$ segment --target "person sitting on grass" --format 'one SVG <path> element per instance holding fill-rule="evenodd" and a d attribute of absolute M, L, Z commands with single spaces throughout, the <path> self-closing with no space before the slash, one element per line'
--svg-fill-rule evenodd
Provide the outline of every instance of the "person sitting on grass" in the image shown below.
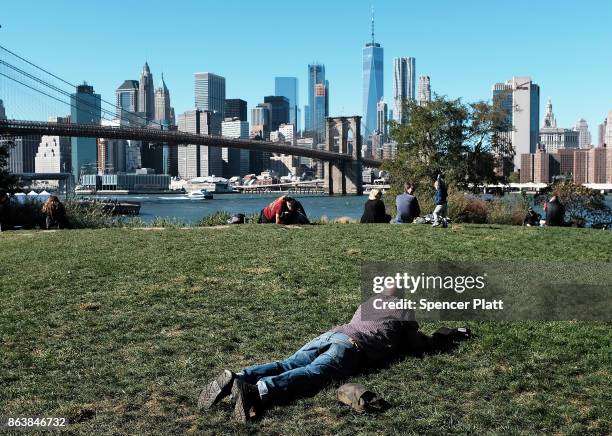
<path fill-rule="evenodd" d="M 359 306 L 348 324 L 337 326 L 310 341 L 291 356 L 283 360 L 252 366 L 235 373 L 226 369 L 204 387 L 198 399 L 198 409 L 208 409 L 229 395 L 234 402 L 234 418 L 243 423 L 251 419 L 253 410 L 256 416 L 267 407 L 300 397 L 315 394 L 332 381 L 346 378 L 364 370 L 378 368 L 403 355 L 411 353 L 416 355 L 452 349 L 456 341 L 469 338 L 469 329 L 448 329 L 441 335 L 427 336 L 419 331 L 419 325 L 414 319 L 414 312 L 406 309 L 375 310 L 372 297 Z M 401 297 L 396 288 L 387 288 L 378 296 L 390 302 L 398 302 Z"/>
<path fill-rule="evenodd" d="M 290 197 L 283 195 L 272 202 L 267 206 L 261 210 L 261 211 L 258 223 L 265 223 L 288 224 L 288 220 L 294 215 L 292 215 L 296 210 L 296 200 Z"/>
<path fill-rule="evenodd" d="M 540 221 L 540 214 L 536 213 L 533 209 L 532 207 L 529 207 L 526 215 L 524 219 L 523 225 L 528 226 L 538 226 Z"/>
<path fill-rule="evenodd" d="M 290 224 L 301 225 L 310 224 L 309 220 L 303 206 L 299 200 L 294 199 L 294 204 L 291 210 L 287 210 L 281 217 L 281 221 L 285 224 L 292 225 Z"/>
<path fill-rule="evenodd" d="M 558 199 L 557 195 L 553 195 L 550 199 L 546 205 L 546 226 L 565 226 L 565 208 L 563 204 Z"/>
<path fill-rule="evenodd" d="M 381 199 L 382 195 L 382 191 L 378 189 L 372 189 L 369 194 L 369 196 L 364 206 L 364 211 L 360 221 L 362 223 L 389 223 L 392 217 L 386 213 L 386 209 L 384 203 Z"/>
<path fill-rule="evenodd" d="M 433 211 L 433 215 L 434 221 L 432 225 L 434 228 L 442 224 L 446 228 L 447 198 L 448 194 L 446 185 L 441 175 L 438 175 L 434 183 L 434 187 L 436 191 L 434 199 L 435 207 Z"/>
<path fill-rule="evenodd" d="M 410 182 L 404 182 L 404 192 L 396 197 L 396 209 L 397 207 L 396 223 L 412 223 L 415 218 L 419 217 L 421 212 L 419 203 L 417 199 L 413 194 L 414 188 Z"/>
<path fill-rule="evenodd" d="M 53 195 L 48 198 L 48 200 L 42 205 L 42 211 L 46 216 L 46 229 L 48 230 L 54 227 L 58 229 L 66 228 L 67 226 L 66 214 L 64 205 L 62 204 L 57 196 Z"/>

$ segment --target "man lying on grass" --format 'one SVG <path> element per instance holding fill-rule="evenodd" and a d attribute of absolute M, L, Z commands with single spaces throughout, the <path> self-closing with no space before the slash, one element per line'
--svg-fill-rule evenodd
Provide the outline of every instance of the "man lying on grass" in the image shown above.
<path fill-rule="evenodd" d="M 236 420 L 243 423 L 255 416 L 268 406 L 315 393 L 334 380 L 343 379 L 362 371 L 379 367 L 402 355 L 409 354 L 421 355 L 427 352 L 440 351 L 448 346 L 450 341 L 467 338 L 470 332 L 465 329 L 447 330 L 446 335 L 427 336 L 421 332 L 411 310 L 374 310 L 371 299 L 359 306 L 349 323 L 335 327 L 309 342 L 287 359 L 253 366 L 236 373 L 226 369 L 203 388 L 197 404 L 200 409 L 208 409 L 230 394 L 235 403 L 234 414 Z M 383 297 L 391 301 L 401 298 L 395 288 L 385 290 Z"/>

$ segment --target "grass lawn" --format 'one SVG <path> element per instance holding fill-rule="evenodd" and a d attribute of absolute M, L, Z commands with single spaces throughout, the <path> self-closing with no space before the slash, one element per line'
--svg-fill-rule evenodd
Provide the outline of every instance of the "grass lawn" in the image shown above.
<path fill-rule="evenodd" d="M 612 233 L 596 230 L 457 225 L 445 230 L 419 226 L 359 225 L 324 225 L 299 228 L 245 225 L 230 227 L 150 230 L 116 229 L 47 232 L 25 231 L 0 233 L 0 415 L 66 416 L 77 422 L 69 427 L 79 433 L 118 434 L 237 433 L 246 429 L 234 423 L 228 404 L 200 415 L 195 406 L 202 384 L 222 368 L 234 369 L 287 356 L 311 338 L 350 319 L 359 302 L 360 262 L 375 260 L 509 260 L 516 259 L 612 261 Z M 352 379 L 371 387 L 394 405 L 382 415 L 359 416 L 335 401 L 335 385 L 310 398 L 270 410 L 262 419 L 248 425 L 247 430 L 269 434 L 444 434 L 448 433 L 559 434 L 611 434 L 611 323 L 595 322 L 492 322 L 471 324 L 478 338 L 462 344 L 454 354 L 405 359 L 384 370 Z M 438 325 L 424 322 L 423 329 L 431 333 Z"/>

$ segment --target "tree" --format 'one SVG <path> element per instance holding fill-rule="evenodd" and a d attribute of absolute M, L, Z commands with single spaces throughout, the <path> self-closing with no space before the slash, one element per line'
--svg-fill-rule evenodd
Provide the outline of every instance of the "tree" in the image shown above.
<path fill-rule="evenodd" d="M 19 186 L 18 179 L 9 172 L 8 168 L 9 148 L 13 146 L 12 141 L 6 140 L 2 140 L 0 143 L 0 193 L 3 192 L 11 193 L 17 190 Z"/>
<path fill-rule="evenodd" d="M 607 223 L 612 221 L 612 210 L 606 205 L 604 195 L 597 191 L 575 183 L 571 180 L 563 180 L 555 183 L 546 189 L 543 194 L 547 194 L 556 195 L 564 206 L 571 222 L 578 224 L 583 224 L 588 221 L 592 223 Z"/>
<path fill-rule="evenodd" d="M 503 141 L 503 136 L 497 134 L 511 129 L 506 112 L 497 100 L 492 104 L 484 102 L 465 104 L 459 99 L 451 100 L 436 95 L 433 100 L 425 105 L 421 105 L 414 101 L 406 101 L 403 106 L 407 121 L 401 124 L 394 121 L 390 122 L 390 135 L 398 144 L 398 150 L 395 159 L 384 162 L 382 168 L 390 172 L 393 185 L 397 187 L 407 180 L 428 190 L 437 174 L 442 173 L 448 183 L 464 190 L 477 190 L 479 184 L 499 182 L 499 178 L 495 174 L 495 154 L 502 155 L 510 154 L 511 149 L 510 144 Z"/>

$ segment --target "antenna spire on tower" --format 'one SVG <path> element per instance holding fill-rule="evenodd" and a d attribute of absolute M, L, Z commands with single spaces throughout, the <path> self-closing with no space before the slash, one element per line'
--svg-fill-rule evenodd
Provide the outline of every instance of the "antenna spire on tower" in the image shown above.
<path fill-rule="evenodd" d="M 375 41 L 374 32 L 374 7 L 372 4 L 371 9 L 371 41 L 373 45 Z"/>

